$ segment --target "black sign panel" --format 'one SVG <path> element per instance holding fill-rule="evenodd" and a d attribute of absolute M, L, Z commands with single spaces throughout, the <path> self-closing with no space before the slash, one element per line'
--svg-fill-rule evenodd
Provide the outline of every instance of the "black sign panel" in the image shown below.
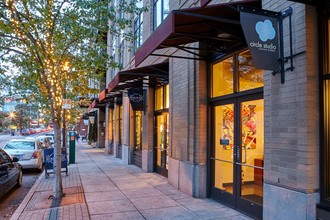
<path fill-rule="evenodd" d="M 143 107 L 144 99 L 143 89 L 138 89 L 134 88 L 132 89 L 128 89 L 128 94 L 131 105 L 133 110 L 136 111 L 143 111 Z"/>
<path fill-rule="evenodd" d="M 279 70 L 279 64 L 278 60 L 279 56 L 279 29 L 278 25 L 279 13 L 267 11 L 259 9 L 248 9 L 241 7 L 240 10 L 240 20 L 244 34 L 256 68 L 261 69 L 277 71 Z"/>
<path fill-rule="evenodd" d="M 48 149 L 44 149 L 44 162 L 45 168 L 46 170 L 53 169 L 54 159 L 54 148 L 46 148 Z M 65 148 L 60 148 L 62 149 L 61 156 L 61 168 L 65 168 L 67 167 L 66 150 Z"/>

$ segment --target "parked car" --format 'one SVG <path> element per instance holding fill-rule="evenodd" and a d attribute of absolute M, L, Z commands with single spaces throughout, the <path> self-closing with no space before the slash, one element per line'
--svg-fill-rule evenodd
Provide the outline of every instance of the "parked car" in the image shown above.
<path fill-rule="evenodd" d="M 53 136 L 39 135 L 41 136 L 37 136 L 36 139 L 40 141 L 43 145 L 44 148 L 49 148 L 54 146 L 51 146 L 55 143 L 54 142 Z"/>
<path fill-rule="evenodd" d="M 1 148 L 12 157 L 16 157 L 18 158 L 23 169 L 37 169 L 42 172 L 44 159 L 43 156 L 43 147 L 39 140 L 35 139 L 11 139 Z"/>
<path fill-rule="evenodd" d="M 29 135 L 30 133 L 29 129 L 22 129 L 20 132 L 21 135 Z"/>
<path fill-rule="evenodd" d="M 0 149 L 0 199 L 14 187 L 18 187 L 22 186 L 22 169 L 21 164 L 17 163 L 19 159 L 16 157 L 11 158 L 4 150 Z"/>

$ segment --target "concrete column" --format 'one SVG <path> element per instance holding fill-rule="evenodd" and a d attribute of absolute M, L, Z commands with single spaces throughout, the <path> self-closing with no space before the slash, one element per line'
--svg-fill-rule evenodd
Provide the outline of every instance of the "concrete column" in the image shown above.
<path fill-rule="evenodd" d="M 127 95 L 126 94 L 123 98 L 123 125 L 122 144 L 122 161 L 127 164 L 131 164 L 132 162 L 132 152 L 130 143 L 131 139 L 131 134 L 130 129 L 131 125 L 130 114 L 130 104 L 129 99 Z"/>
<path fill-rule="evenodd" d="M 154 89 L 149 87 L 147 90 L 145 99 L 147 100 L 143 117 L 143 121 L 142 142 L 142 170 L 146 172 L 153 172 L 154 162 L 154 156 L 153 152 L 154 142 L 154 126 L 153 128 L 154 122 Z"/>
<path fill-rule="evenodd" d="M 115 104 L 114 109 L 114 119 L 113 123 L 115 124 L 114 127 L 114 136 L 113 153 L 116 158 L 120 157 L 119 156 L 118 151 L 119 139 L 119 128 L 120 130 L 119 123 L 119 117 L 121 105 Z"/>

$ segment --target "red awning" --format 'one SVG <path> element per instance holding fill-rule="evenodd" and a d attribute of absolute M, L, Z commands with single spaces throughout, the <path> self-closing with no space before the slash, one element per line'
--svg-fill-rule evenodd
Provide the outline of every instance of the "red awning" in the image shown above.
<path fill-rule="evenodd" d="M 168 62 L 163 62 L 165 63 L 160 63 L 142 67 L 125 70 L 120 71 L 116 75 L 108 85 L 106 97 L 114 97 L 120 95 L 122 91 L 131 88 L 141 88 L 146 82 L 150 86 L 154 86 L 166 84 L 168 81 L 168 76 L 169 66 Z"/>
<path fill-rule="evenodd" d="M 137 51 L 135 55 L 135 66 L 137 66 L 143 62 L 149 55 L 164 56 L 164 54 L 152 54 L 155 50 L 164 48 L 173 47 L 189 52 L 195 50 L 200 50 L 203 48 L 193 48 L 185 46 L 187 44 L 197 42 L 205 43 L 206 47 L 202 49 L 210 52 L 223 53 L 227 53 L 235 48 L 246 44 L 243 32 L 240 23 L 240 15 L 237 9 L 237 5 L 244 5 L 252 7 L 260 7 L 260 1 L 256 0 L 246 0 L 244 1 L 240 1 L 213 5 L 209 5 L 205 7 L 199 7 L 177 10 L 173 10 L 162 23 Z M 200 57 L 200 59 L 207 59 L 204 57 Z M 206 5 L 209 1 L 204 1 Z M 200 55 L 193 52 L 196 55 Z"/>
<path fill-rule="evenodd" d="M 99 93 L 99 97 L 98 98 L 99 102 L 103 102 L 107 100 L 106 94 L 108 93 L 108 89 L 104 89 L 103 91 Z"/>
<path fill-rule="evenodd" d="M 97 100 L 95 99 L 90 105 L 88 109 L 89 112 L 92 108 L 95 108 L 97 104 Z"/>
<path fill-rule="evenodd" d="M 103 102 L 101 103 L 98 98 L 94 100 L 90 105 L 88 109 L 88 111 L 89 111 L 94 108 L 105 108 L 106 104 L 107 103 Z"/>

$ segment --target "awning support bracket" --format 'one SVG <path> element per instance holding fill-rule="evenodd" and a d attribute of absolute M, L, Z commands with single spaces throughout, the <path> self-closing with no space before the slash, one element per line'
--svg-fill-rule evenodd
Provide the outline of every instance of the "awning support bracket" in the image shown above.
<path fill-rule="evenodd" d="M 293 58 L 297 56 L 305 53 L 305 51 L 300 52 L 293 54 L 293 48 L 292 43 L 293 45 L 292 34 L 292 15 L 293 11 L 291 6 L 285 10 L 281 12 L 281 14 L 279 18 L 279 22 L 280 42 L 280 56 L 278 59 L 278 61 L 280 65 L 281 83 L 284 84 L 285 82 L 285 72 L 289 70 L 293 72 L 294 68 Z M 283 20 L 288 17 L 289 17 L 289 37 L 290 51 L 290 55 L 285 57 L 284 52 L 284 35 Z M 290 66 L 286 68 L 285 67 L 285 63 L 289 62 L 290 60 Z M 279 72 L 274 72 L 271 74 L 275 75 Z"/>
<path fill-rule="evenodd" d="M 205 58 L 198 58 L 192 57 L 188 57 L 173 55 L 160 54 L 156 54 L 153 53 L 149 55 L 158 56 L 164 57 L 175 58 L 185 59 L 200 60 L 205 60 Z"/>

